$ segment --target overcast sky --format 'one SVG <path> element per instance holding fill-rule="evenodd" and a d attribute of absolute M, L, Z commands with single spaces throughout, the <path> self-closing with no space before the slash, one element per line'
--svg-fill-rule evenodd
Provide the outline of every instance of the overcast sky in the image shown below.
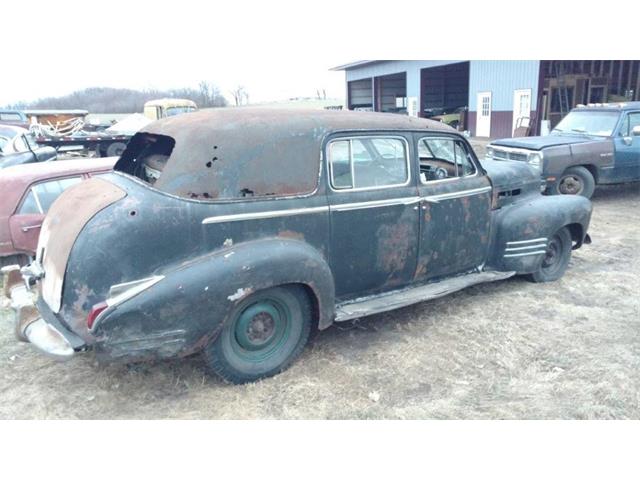
<path fill-rule="evenodd" d="M 314 96 L 317 89 L 325 89 L 330 97 L 344 97 L 344 72 L 329 72 L 330 67 L 361 59 L 410 58 L 426 59 L 549 58 L 637 58 L 637 42 L 619 38 L 616 23 L 598 24 L 598 36 L 583 26 L 594 20 L 590 9 L 575 10 L 571 3 L 561 5 L 555 0 L 537 0 L 525 23 L 500 18 L 514 11 L 477 2 L 437 2 L 324 0 L 317 2 L 295 0 L 209 0 L 96 0 L 18 0 L 3 2 L 0 12 L 0 105 L 58 95 L 93 86 L 143 88 L 151 87 L 164 88 L 195 87 L 202 79 L 216 83 L 225 95 L 238 85 L 245 86 L 254 102 L 278 100 L 296 96 Z M 563 37 L 573 41 L 560 43 L 552 35 L 528 36 L 531 25 L 548 23 L 548 11 L 566 15 L 573 21 L 563 23 Z M 615 48 L 603 38 L 615 39 Z"/>
<path fill-rule="evenodd" d="M 246 86 L 252 102 L 279 100 L 297 96 L 314 96 L 317 89 L 325 89 L 328 97 L 344 98 L 344 72 L 329 72 L 330 67 L 350 61 L 351 57 L 327 51 L 308 50 L 303 47 L 304 37 L 315 38 L 326 34 L 326 25 L 315 25 L 312 12 L 304 21 L 283 27 L 266 19 L 278 12 L 273 3 L 243 6 L 241 0 L 225 7 L 189 0 L 171 1 L 172 8 L 159 2 L 147 4 L 109 0 L 102 2 L 57 1 L 2 4 L 2 32 L 4 57 L 0 63 L 0 105 L 24 100 L 29 101 L 48 96 L 58 96 L 91 86 L 146 88 L 152 87 L 163 88 L 196 87 L 202 79 L 216 83 L 225 96 L 238 85 Z M 8 48 L 7 38 L 20 39 Z M 7 21 L 20 18 L 25 21 Z"/>

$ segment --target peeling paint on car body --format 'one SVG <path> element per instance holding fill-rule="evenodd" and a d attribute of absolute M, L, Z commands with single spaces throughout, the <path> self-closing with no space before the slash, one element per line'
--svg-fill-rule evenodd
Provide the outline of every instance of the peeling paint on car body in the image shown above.
<path fill-rule="evenodd" d="M 312 298 L 317 328 L 325 329 L 346 310 L 349 317 L 373 313 L 386 305 L 398 306 L 418 301 L 414 288 L 422 288 L 429 299 L 481 281 L 492 281 L 536 270 L 542 257 L 510 256 L 514 243 L 550 237 L 559 227 L 574 225 L 576 247 L 580 247 L 586 236 L 591 211 L 590 201 L 576 197 L 541 197 L 538 178 L 526 165 L 478 161 L 464 138 L 442 123 L 399 115 L 373 113 L 254 109 L 205 110 L 152 123 L 134 138 L 112 173 L 80 185 L 57 199 L 55 215 L 49 217 L 42 249 L 46 280 L 47 251 L 62 238 L 68 253 L 58 266 L 61 284 L 57 299 L 37 303 L 43 317 L 53 319 L 73 338 L 78 350 L 92 348 L 100 358 L 130 361 L 188 355 L 197 352 L 217 336 L 236 305 L 252 293 L 276 286 L 299 283 Z M 326 148 L 333 141 L 352 137 L 397 139 L 405 147 L 407 181 L 394 186 L 347 190 L 332 189 Z M 464 142 L 476 174 L 446 182 L 421 183 L 417 141 L 431 134 Z M 93 307 L 108 298 L 111 286 L 159 276 L 163 279 L 103 313 L 92 331 L 86 327 L 86 318 Z M 87 194 L 105 200 L 86 206 L 81 221 L 75 220 L 77 198 Z M 281 157 L 286 168 L 266 174 L 260 169 Z M 159 146 L 152 163 L 143 148 Z M 148 178 L 143 167 L 148 164 L 161 174 Z M 208 181 L 228 173 L 229 183 Z"/>

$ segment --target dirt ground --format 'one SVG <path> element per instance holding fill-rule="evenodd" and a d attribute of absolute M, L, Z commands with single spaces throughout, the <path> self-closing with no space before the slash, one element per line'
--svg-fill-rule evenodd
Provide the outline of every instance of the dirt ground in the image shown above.
<path fill-rule="evenodd" d="M 336 326 L 320 333 L 291 369 L 273 378 L 245 386 L 231 386 L 207 376 L 200 357 L 149 364 L 98 366 L 89 353 L 59 364 L 14 340 L 8 308 L 0 308 L 0 418 L 130 419 L 134 418 L 305 419 L 640 419 L 640 189 L 636 184 L 599 188 L 594 197 L 594 212 L 590 233 L 594 243 L 574 252 L 568 272 L 558 283 L 534 284 L 519 278 L 472 287 L 447 297 L 360 320 L 352 324 Z"/>

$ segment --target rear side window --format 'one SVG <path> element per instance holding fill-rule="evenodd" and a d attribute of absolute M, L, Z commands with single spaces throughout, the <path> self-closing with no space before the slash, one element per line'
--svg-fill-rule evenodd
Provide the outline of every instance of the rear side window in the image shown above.
<path fill-rule="evenodd" d="M 23 214 L 46 214 L 52 204 L 62 192 L 71 186 L 81 182 L 81 177 L 71 177 L 63 179 L 44 182 L 37 184 L 30 188 L 20 208 L 18 213 Z"/>
<path fill-rule="evenodd" d="M 359 137 L 336 140 L 329 143 L 328 150 L 328 158 L 330 171 L 331 185 L 334 190 L 361 189 L 405 185 L 409 179 L 409 169 L 407 145 L 404 139 L 391 137 Z"/>
<path fill-rule="evenodd" d="M 420 163 L 420 177 L 422 183 L 439 180 L 462 177 L 475 174 L 476 170 L 467 147 L 461 140 L 447 137 L 440 138 L 428 137 L 424 137 L 418 141 L 418 151 Z"/>

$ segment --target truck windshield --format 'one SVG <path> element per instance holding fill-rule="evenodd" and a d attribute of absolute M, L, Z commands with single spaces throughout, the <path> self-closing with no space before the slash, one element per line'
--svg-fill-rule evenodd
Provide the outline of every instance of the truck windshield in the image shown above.
<path fill-rule="evenodd" d="M 611 136 L 619 118 L 620 112 L 604 111 L 572 111 L 552 130 L 556 133 L 575 133 L 598 136 Z"/>
<path fill-rule="evenodd" d="M 168 107 L 166 110 L 166 116 L 168 117 L 178 115 L 184 113 L 192 112 L 196 110 L 194 107 L 188 106 L 182 106 L 180 107 Z"/>

